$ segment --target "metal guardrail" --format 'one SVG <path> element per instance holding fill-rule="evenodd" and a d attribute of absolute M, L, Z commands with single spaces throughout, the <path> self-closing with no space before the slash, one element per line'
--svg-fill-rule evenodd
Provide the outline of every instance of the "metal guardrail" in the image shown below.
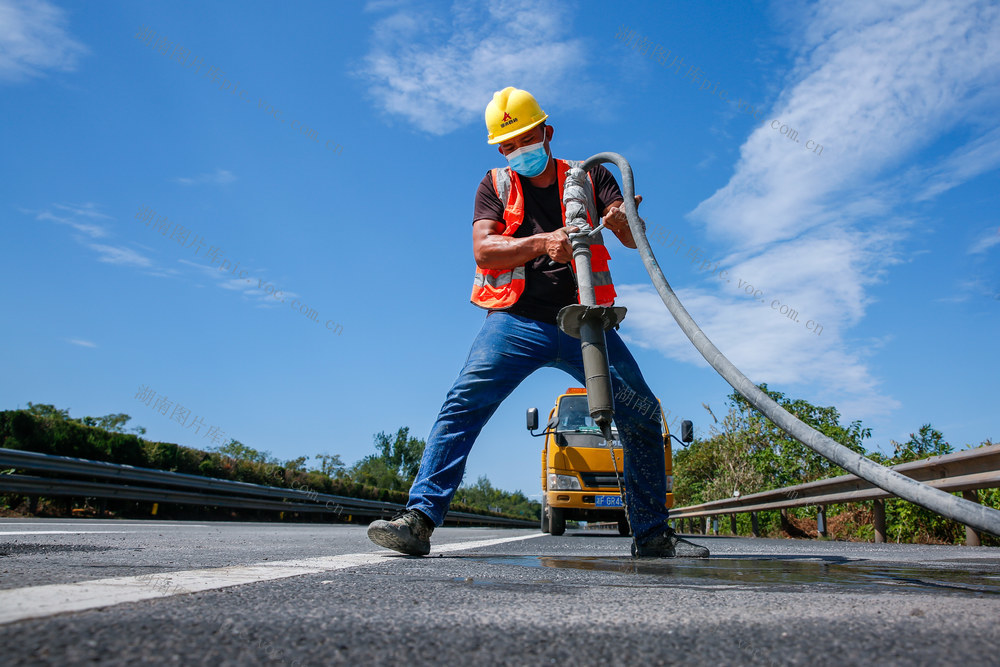
<path fill-rule="evenodd" d="M 819 521 L 825 524 L 825 505 L 874 500 L 876 542 L 885 542 L 884 498 L 897 497 L 854 475 L 836 477 L 733 498 L 718 500 L 670 510 L 671 519 L 684 520 L 730 514 L 734 524 L 737 513 L 750 512 L 756 535 L 756 512 L 767 510 L 779 510 L 804 506 L 820 506 Z M 1000 444 L 913 461 L 893 466 L 893 470 L 913 479 L 947 492 L 962 492 L 966 499 L 974 501 L 976 489 L 1000 487 Z M 979 545 L 979 535 L 967 526 L 967 545 Z M 825 532 L 825 526 L 819 532 Z"/>
<path fill-rule="evenodd" d="M 591 522 L 587 521 L 583 528 L 584 531 L 591 530 L 596 531 L 613 530 L 617 531 L 618 526 L 617 522 L 608 522 L 604 521 L 600 522 Z"/>
<path fill-rule="evenodd" d="M 20 474 L 0 475 L 0 492 L 19 493 L 32 496 L 75 496 L 251 509 L 313 513 L 348 514 L 352 516 L 375 518 L 386 517 L 403 508 L 403 504 L 321 493 L 309 490 L 282 488 L 133 466 L 0 448 L 0 465 L 17 469 L 115 480 L 111 483 L 29 476 Z M 446 524 L 506 527 L 535 527 L 538 521 L 451 511 L 445 517 Z"/>

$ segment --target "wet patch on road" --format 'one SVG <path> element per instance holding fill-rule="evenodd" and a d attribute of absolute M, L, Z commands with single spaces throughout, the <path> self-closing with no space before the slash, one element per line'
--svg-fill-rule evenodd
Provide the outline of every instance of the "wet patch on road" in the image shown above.
<path fill-rule="evenodd" d="M 10 544 L 0 544 L 0 557 L 57 553 L 62 552 L 84 552 L 107 551 L 114 549 L 113 547 L 90 545 L 41 544 L 19 543 L 14 543 Z"/>
<path fill-rule="evenodd" d="M 984 596 L 1000 594 L 1000 562 L 965 561 L 962 569 L 946 569 L 879 563 L 861 559 L 852 560 L 841 557 L 805 556 L 776 559 L 743 558 L 677 559 L 634 559 L 626 557 L 471 555 L 457 557 L 495 565 L 513 565 L 526 567 L 597 571 L 626 575 L 639 575 L 634 579 L 610 585 L 667 587 L 732 588 L 750 588 L 760 585 L 772 590 L 820 589 L 878 593 L 893 592 L 914 592 Z"/>

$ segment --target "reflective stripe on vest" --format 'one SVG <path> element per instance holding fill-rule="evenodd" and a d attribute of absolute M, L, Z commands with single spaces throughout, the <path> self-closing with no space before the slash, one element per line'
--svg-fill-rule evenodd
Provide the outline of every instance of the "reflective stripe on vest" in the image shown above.
<path fill-rule="evenodd" d="M 524 280 L 524 267 L 520 266 L 511 271 L 505 270 L 501 272 L 491 271 L 488 273 L 477 273 L 474 283 L 475 287 L 480 287 L 487 285 L 494 290 L 504 287 L 516 280 Z"/>
<path fill-rule="evenodd" d="M 525 267 L 523 265 L 509 269 L 484 269 L 477 266 L 471 298 L 472 303 L 485 309 L 507 309 L 514 305 L 525 289 Z M 505 206 L 503 215 L 505 227 L 501 235 L 512 236 L 524 219 L 524 198 L 519 178 L 506 167 L 491 170 L 493 185 L 499 199 Z M 599 232 L 590 247 L 596 303 L 602 306 L 612 306 L 616 295 L 608 265 L 610 257 Z M 570 167 L 579 166 L 583 163 L 556 159 L 557 179 L 562 216 L 565 221 L 565 205 L 562 200 L 566 174 Z M 585 188 L 587 199 L 588 224 L 593 228 L 593 220 L 598 219 L 593 182 L 587 174 L 591 188 Z M 570 266 L 575 271 L 575 265 L 570 261 Z"/>

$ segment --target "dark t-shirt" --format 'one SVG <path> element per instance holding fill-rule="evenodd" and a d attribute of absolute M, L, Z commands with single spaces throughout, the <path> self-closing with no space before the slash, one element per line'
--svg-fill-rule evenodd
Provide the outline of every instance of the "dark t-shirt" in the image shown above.
<path fill-rule="evenodd" d="M 557 312 L 564 306 L 578 302 L 576 279 L 569 264 L 550 264 L 549 255 L 542 255 L 525 264 L 525 290 L 518 300 L 507 312 L 555 325 Z M 547 188 L 536 188 L 527 178 L 519 177 L 524 197 L 524 220 L 512 236 L 516 238 L 528 237 L 535 234 L 554 231 L 565 226 L 560 203 L 561 197 L 557 181 Z M 503 222 L 504 205 L 495 192 L 491 174 L 488 172 L 477 188 L 473 221 L 485 219 Z M 596 190 L 596 206 L 599 216 L 605 207 L 623 198 L 614 176 L 599 164 L 590 174 Z"/>

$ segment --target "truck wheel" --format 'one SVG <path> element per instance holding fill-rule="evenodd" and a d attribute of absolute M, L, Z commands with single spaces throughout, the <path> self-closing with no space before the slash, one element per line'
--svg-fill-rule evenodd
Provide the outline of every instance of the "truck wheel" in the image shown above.
<path fill-rule="evenodd" d="M 564 510 L 560 508 L 549 507 L 549 526 L 551 535 L 556 536 L 564 535 L 566 524 L 566 520 Z"/>
<path fill-rule="evenodd" d="M 627 519 L 623 519 L 619 520 L 617 524 L 619 535 L 624 536 L 629 536 L 631 533 L 631 529 Z"/>
<path fill-rule="evenodd" d="M 541 509 L 541 519 L 540 524 L 541 532 L 546 533 L 550 532 L 549 522 L 547 514 L 548 512 L 548 507 L 543 496 L 543 501 Z"/>

